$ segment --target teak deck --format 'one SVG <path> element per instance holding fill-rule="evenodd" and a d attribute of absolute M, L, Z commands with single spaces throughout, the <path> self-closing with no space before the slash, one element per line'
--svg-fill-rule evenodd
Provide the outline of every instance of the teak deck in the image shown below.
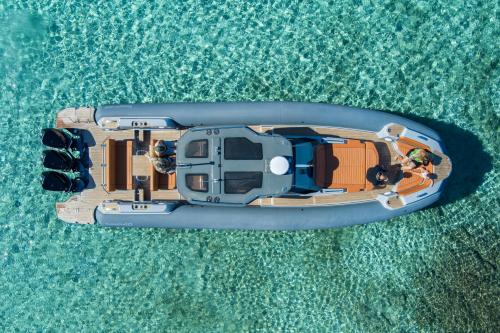
<path fill-rule="evenodd" d="M 156 200 L 183 200 L 177 189 L 157 189 L 157 179 L 151 189 L 151 165 L 145 154 L 149 149 L 150 143 L 157 139 L 170 140 L 177 140 L 184 132 L 180 130 L 166 130 L 144 131 L 135 130 L 117 131 L 104 131 L 95 124 L 93 117 L 94 108 L 69 108 L 57 113 L 56 126 L 60 128 L 78 128 L 84 130 L 84 139 L 89 147 L 89 157 L 91 161 L 90 174 L 91 180 L 88 186 L 83 192 L 73 195 L 65 202 L 57 202 L 56 207 L 58 218 L 70 223 L 94 224 L 94 210 L 102 201 L 109 200 L 143 201 Z M 391 144 L 377 137 L 374 132 L 326 127 L 309 126 L 249 126 L 258 132 L 293 133 L 315 133 L 322 136 L 330 136 L 371 141 L 377 146 L 381 165 L 387 168 L 396 163 L 395 158 L 398 154 Z M 328 194 L 310 197 L 288 198 L 264 198 L 254 200 L 250 205 L 265 206 L 298 206 L 321 205 L 334 205 L 375 200 L 378 195 L 391 190 L 390 185 L 385 188 L 359 192 L 336 194 Z M 106 150 L 110 140 L 130 143 L 124 143 L 132 158 L 123 163 L 127 163 L 126 172 L 131 172 L 132 179 L 124 185 L 125 189 L 107 190 L 108 186 L 106 177 L 107 167 Z M 442 163 L 433 169 L 439 179 L 447 177 L 451 169 L 451 164 L 446 156 L 442 155 Z M 397 209 L 403 204 L 396 196 L 388 204 Z M 394 124 L 391 134 L 400 134 L 403 128 Z"/>

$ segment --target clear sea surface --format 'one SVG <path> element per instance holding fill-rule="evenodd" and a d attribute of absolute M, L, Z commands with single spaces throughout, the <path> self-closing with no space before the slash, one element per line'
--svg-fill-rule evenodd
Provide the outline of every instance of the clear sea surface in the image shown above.
<path fill-rule="evenodd" d="M 0 0 L 0 332 L 500 332 L 499 219 L 500 13 L 498 0 L 403 1 L 302 1 L 292 0 L 256 1 L 40 0 L 34 1 Z M 442 200 L 431 208 L 385 222 L 331 230 L 291 232 L 109 229 L 95 226 L 67 225 L 57 220 L 53 204 L 66 196 L 42 191 L 37 180 L 41 172 L 39 131 L 53 125 L 56 112 L 64 107 L 119 103 L 175 102 L 183 101 L 314 101 L 385 110 L 417 120 L 440 132 L 454 162 L 454 172 Z"/>

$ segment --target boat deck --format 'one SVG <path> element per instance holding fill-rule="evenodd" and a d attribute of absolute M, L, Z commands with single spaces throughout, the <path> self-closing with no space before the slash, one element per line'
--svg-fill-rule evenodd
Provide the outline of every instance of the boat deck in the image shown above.
<path fill-rule="evenodd" d="M 144 154 L 148 151 L 151 140 L 159 139 L 168 140 L 177 140 L 184 132 L 180 130 L 166 130 L 144 131 L 135 130 L 117 131 L 104 131 L 95 124 L 93 117 L 94 108 L 69 108 L 57 113 L 56 126 L 60 128 L 78 128 L 83 130 L 83 137 L 89 148 L 89 156 L 91 163 L 89 170 L 91 180 L 87 188 L 82 192 L 74 195 L 64 202 L 58 202 L 56 206 L 58 218 L 69 223 L 91 224 L 95 223 L 94 216 L 95 207 L 104 200 L 146 201 L 151 200 L 183 200 L 177 189 L 151 189 L 151 167 L 148 159 Z M 340 137 L 374 142 L 380 157 L 380 164 L 389 171 L 396 162 L 395 158 L 399 155 L 391 144 L 381 139 L 373 132 L 326 127 L 317 127 L 304 125 L 300 127 L 294 126 L 249 126 L 257 132 L 264 132 L 306 134 L 316 134 L 322 136 Z M 375 200 L 378 195 L 391 190 L 392 186 L 388 185 L 384 188 L 367 191 L 337 194 L 328 194 L 310 197 L 278 198 L 264 198 L 254 200 L 250 205 L 263 206 L 289 206 L 334 205 Z M 110 139 L 118 141 L 125 140 L 130 141 L 132 146 L 130 166 L 133 178 L 132 184 L 127 184 L 126 189 L 107 190 L 106 167 L 106 145 Z M 439 179 L 446 178 L 451 170 L 451 165 L 445 155 L 439 154 L 443 161 L 434 171 Z M 402 202 L 398 197 L 394 197 L 387 203 L 394 208 L 402 207 Z M 391 134 L 400 133 L 403 128 L 398 125 L 394 125 Z"/>
<path fill-rule="evenodd" d="M 149 138 L 169 140 L 176 140 L 182 135 L 182 131 L 176 130 L 154 131 L 150 132 L 149 137 L 145 137 L 143 131 L 137 131 L 137 136 L 134 130 L 118 131 L 104 131 L 95 124 L 93 117 L 94 108 L 81 108 L 77 109 L 69 108 L 58 113 L 56 121 L 56 128 L 78 128 L 83 130 L 84 141 L 89 146 L 89 156 L 91 163 L 89 170 L 90 176 L 90 183 L 83 192 L 75 194 L 66 201 L 56 203 L 57 218 L 70 223 L 91 224 L 95 223 L 94 214 L 95 207 L 105 200 L 124 200 L 128 201 L 141 200 L 180 200 L 181 196 L 177 190 L 162 190 L 150 191 L 149 185 L 150 163 L 144 154 L 149 150 Z M 132 170 L 135 183 L 132 189 L 125 190 L 121 189 L 110 192 L 106 190 L 104 151 L 108 139 L 117 140 L 133 140 L 133 147 Z"/>

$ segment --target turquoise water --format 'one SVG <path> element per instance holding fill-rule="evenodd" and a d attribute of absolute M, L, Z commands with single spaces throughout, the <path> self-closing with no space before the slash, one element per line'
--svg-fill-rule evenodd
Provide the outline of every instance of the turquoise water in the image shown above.
<path fill-rule="evenodd" d="M 323 1 L 103 1 L 0 1 L 0 197 L 0 332 L 220 332 L 271 331 L 304 332 L 499 332 L 499 158 L 500 73 L 499 64 L 500 7 L 497 1 Z M 420 212 L 381 223 L 335 230 L 296 232 L 260 232 L 176 230 L 134 230 L 65 225 L 55 219 L 54 204 L 62 195 L 41 192 L 36 179 L 41 171 L 39 130 L 53 124 L 56 110 L 69 106 L 117 103 L 192 101 L 265 101 L 269 100 L 316 101 L 387 110 L 422 122 L 441 132 L 454 163 L 455 173 L 440 204 Z"/>

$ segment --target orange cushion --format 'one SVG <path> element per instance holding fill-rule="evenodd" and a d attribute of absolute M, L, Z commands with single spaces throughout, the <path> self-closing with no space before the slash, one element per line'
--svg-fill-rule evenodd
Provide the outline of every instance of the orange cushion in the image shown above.
<path fill-rule="evenodd" d="M 373 186 L 367 179 L 367 170 L 379 164 L 379 156 L 375 146 L 372 142 L 362 142 L 358 140 L 347 140 L 346 144 L 323 144 L 316 146 L 314 157 L 314 176 L 316 185 L 325 188 L 344 188 L 348 192 L 356 192 L 364 190 L 367 188 L 373 188 Z"/>

